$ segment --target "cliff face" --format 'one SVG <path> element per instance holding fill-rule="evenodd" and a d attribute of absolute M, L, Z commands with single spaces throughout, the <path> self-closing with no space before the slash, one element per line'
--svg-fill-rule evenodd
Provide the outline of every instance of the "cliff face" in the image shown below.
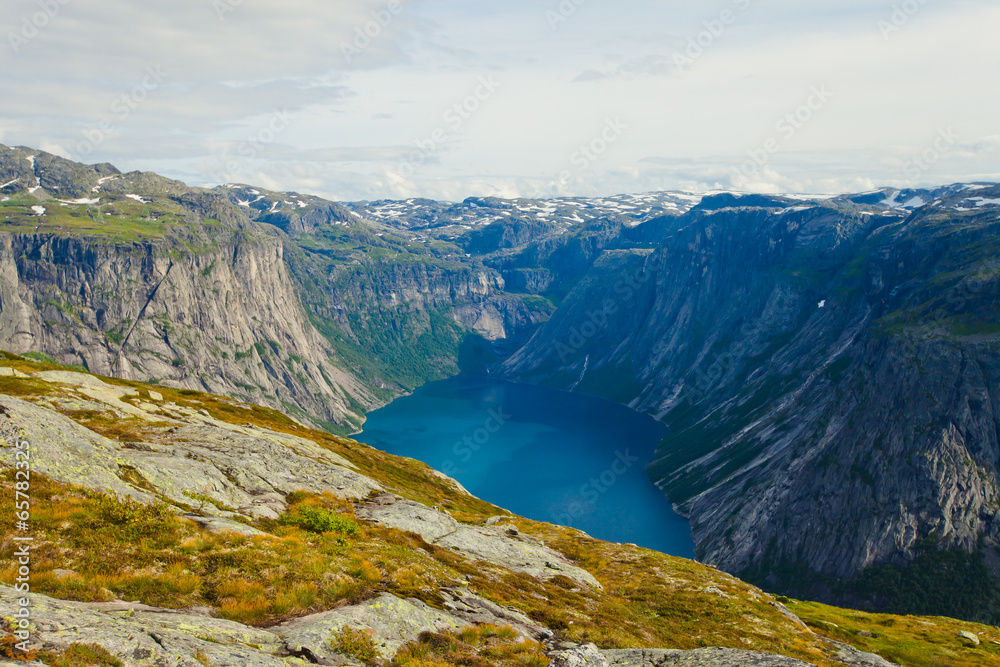
<path fill-rule="evenodd" d="M 502 366 L 509 376 L 604 395 L 655 415 L 672 428 L 649 472 L 690 520 L 701 560 L 774 583 L 783 569 L 796 568 L 810 576 L 852 577 L 875 563 L 910 564 L 926 545 L 973 552 L 996 541 L 998 442 L 998 280 L 994 255 L 1000 239 L 997 207 L 986 204 L 995 191 L 954 188 L 932 193 L 939 202 L 913 211 L 871 207 L 848 200 L 794 207 L 788 202 L 739 209 L 706 205 L 678 219 L 664 219 L 636 229 L 634 236 L 656 234 L 656 248 L 607 251 L 532 340 Z"/>
<path fill-rule="evenodd" d="M 221 196 L 148 174 L 120 174 L 107 168 L 90 168 L 22 149 L 5 150 L 0 163 L 20 180 L 4 190 L 10 194 L 2 206 L 6 225 L 0 233 L 0 346 L 16 352 L 45 354 L 64 364 L 81 365 L 96 373 L 230 395 L 289 411 L 302 420 L 334 424 L 358 422 L 363 408 L 376 404 L 376 398 L 335 358 L 333 348 L 309 323 L 286 265 L 280 233 L 250 220 Z M 35 183 L 19 172 L 26 167 L 35 175 Z"/>
<path fill-rule="evenodd" d="M 0 338 L 13 352 L 42 352 L 65 364 L 82 365 L 95 373 L 128 379 L 155 380 L 164 384 L 241 397 L 285 409 L 293 405 L 324 421 L 339 422 L 352 412 L 352 400 L 372 401 L 362 386 L 331 361 L 332 349 L 307 322 L 282 259 L 283 247 L 276 237 L 237 235 L 220 243 L 210 252 L 184 254 L 171 245 L 151 242 L 126 247 L 89 243 L 85 240 L 38 234 L 1 236 L 3 296 Z"/>

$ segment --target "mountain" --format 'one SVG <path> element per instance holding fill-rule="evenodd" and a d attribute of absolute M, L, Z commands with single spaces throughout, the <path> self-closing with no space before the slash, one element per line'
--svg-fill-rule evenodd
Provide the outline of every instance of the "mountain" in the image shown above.
<path fill-rule="evenodd" d="M 998 332 L 996 250 L 1000 241 L 1000 186 L 958 185 L 933 191 L 887 192 L 809 202 L 778 198 L 711 196 L 684 216 L 653 220 L 627 234 L 602 256 L 530 342 L 503 364 L 509 377 L 604 395 L 657 416 L 672 429 L 650 467 L 651 476 L 691 520 L 700 560 L 787 593 L 914 612 L 930 610 L 969 617 L 996 618 L 997 456 L 996 384 Z"/>
<path fill-rule="evenodd" d="M 653 664 L 716 667 L 999 665 L 997 628 L 949 620 L 878 616 L 777 598 L 710 567 L 638 548 L 599 542 L 575 530 L 525 520 L 471 496 L 454 481 L 416 461 L 394 457 L 327 432 L 307 429 L 276 411 L 209 394 L 103 377 L 4 353 L 0 362 L 0 485 L 10 498 L 17 488 L 15 463 L 30 455 L 30 516 L 14 536 L 31 533 L 29 625 L 22 630 L 15 619 L 24 593 L 16 564 L 0 568 L 0 597 L 12 615 L 0 622 L 0 656 L 43 660 L 48 665 L 190 665 L 389 664 L 414 667 L 429 664 L 530 666 L 592 664 L 625 667 Z M 1 504 L 0 521 L 15 527 L 14 503 Z M 4 553 L 16 550 L 9 532 Z M 16 647 L 25 639 L 31 643 L 27 654 Z"/>
<path fill-rule="evenodd" d="M 929 190 L 886 190 L 832 197 L 660 193 L 592 199 L 340 202 L 240 185 L 201 190 L 148 173 L 122 174 L 109 165 L 80 165 L 25 147 L 0 151 L 0 347 L 41 360 L 171 389 L 208 391 L 284 411 L 302 425 L 344 435 L 359 431 L 365 412 L 421 385 L 466 370 L 603 396 L 653 415 L 671 427 L 649 474 L 691 522 L 700 560 L 782 594 L 863 608 L 994 621 L 1000 618 L 996 358 L 1000 321 L 996 308 L 999 185 L 961 184 Z"/>

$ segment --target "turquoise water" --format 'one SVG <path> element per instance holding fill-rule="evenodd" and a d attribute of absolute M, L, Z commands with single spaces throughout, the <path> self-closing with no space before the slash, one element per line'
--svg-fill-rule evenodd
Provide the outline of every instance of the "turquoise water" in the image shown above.
<path fill-rule="evenodd" d="M 647 478 L 645 467 L 666 430 L 661 423 L 619 405 L 598 398 L 478 377 L 461 377 L 428 385 L 370 414 L 364 430 L 356 439 L 389 453 L 418 459 L 454 477 L 476 496 L 528 518 L 579 528 L 596 538 L 619 543 L 633 543 L 677 556 L 693 558 L 694 550 L 688 522 L 676 514 L 665 497 Z"/>

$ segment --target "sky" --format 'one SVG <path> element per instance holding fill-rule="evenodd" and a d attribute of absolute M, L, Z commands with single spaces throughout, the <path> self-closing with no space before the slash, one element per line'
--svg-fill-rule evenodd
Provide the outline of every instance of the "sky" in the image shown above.
<path fill-rule="evenodd" d="M 421 197 L 458 201 L 470 196 L 532 197 L 599 196 L 660 190 L 834 193 L 1000 179 L 1000 39 L 1000 7 L 993 0 L 711 0 L 154 0 L 128 3 L 105 0 L 8 0 L 0 26 L 0 144 L 30 146 L 86 163 L 111 162 L 121 169 L 154 171 L 201 187 L 236 182 L 348 201 Z"/>

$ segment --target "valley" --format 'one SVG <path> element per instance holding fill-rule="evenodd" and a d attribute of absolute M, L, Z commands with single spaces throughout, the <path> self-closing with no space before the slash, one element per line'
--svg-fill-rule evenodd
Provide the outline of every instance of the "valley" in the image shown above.
<path fill-rule="evenodd" d="M 667 430 L 647 474 L 691 524 L 698 559 L 775 593 L 877 611 L 938 615 L 994 623 L 1000 613 L 996 357 L 1000 325 L 996 308 L 1000 186 L 965 183 L 931 190 L 889 190 L 824 198 L 716 193 L 704 197 L 670 193 L 592 199 L 427 201 L 340 203 L 246 186 L 199 189 L 147 173 L 123 174 L 110 165 L 84 166 L 28 148 L 2 148 L 0 166 L 0 347 L 25 358 L 174 391 L 203 391 L 282 411 L 301 426 L 343 437 L 363 430 L 366 414 L 427 384 L 466 372 L 607 398 L 661 421 Z"/>

